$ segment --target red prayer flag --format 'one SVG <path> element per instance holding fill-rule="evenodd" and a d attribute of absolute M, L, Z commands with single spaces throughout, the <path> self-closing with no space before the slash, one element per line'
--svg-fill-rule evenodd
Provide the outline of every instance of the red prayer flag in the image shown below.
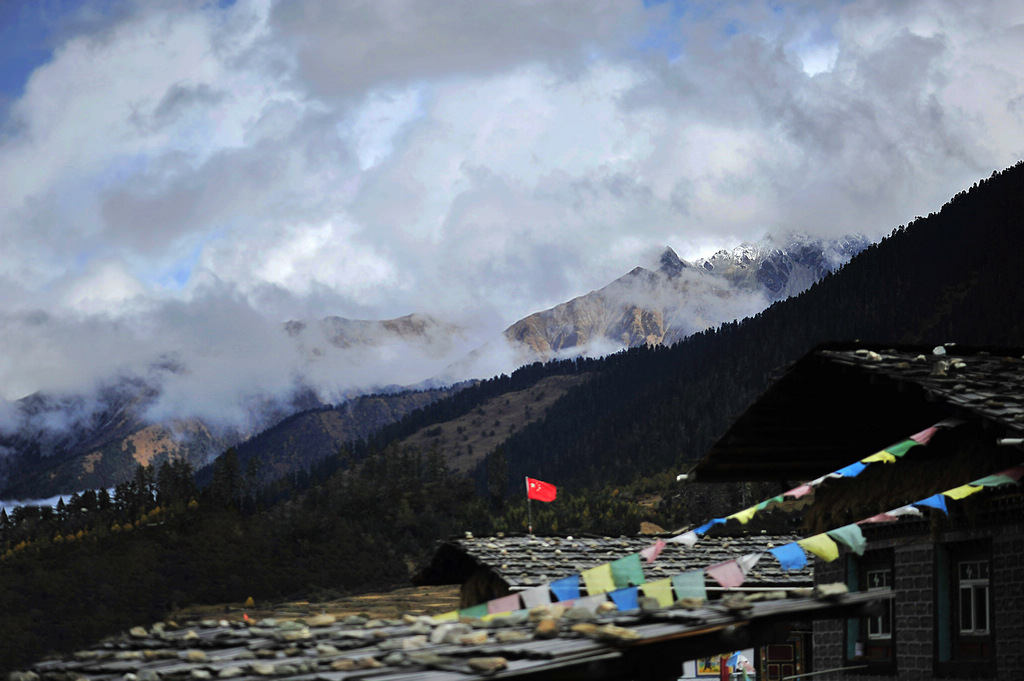
<path fill-rule="evenodd" d="M 706 573 L 719 583 L 722 587 L 729 588 L 737 587 L 743 584 L 745 577 L 741 568 L 735 559 L 709 566 L 705 568 Z"/>
<path fill-rule="evenodd" d="M 534 499 L 539 501 L 548 502 L 555 500 L 557 492 L 557 487 L 549 483 L 527 477 L 526 479 L 527 487 L 527 495 L 529 499 Z"/>
<path fill-rule="evenodd" d="M 649 563 L 655 561 L 667 544 L 665 541 L 659 538 L 654 544 L 640 551 L 640 555 Z"/>

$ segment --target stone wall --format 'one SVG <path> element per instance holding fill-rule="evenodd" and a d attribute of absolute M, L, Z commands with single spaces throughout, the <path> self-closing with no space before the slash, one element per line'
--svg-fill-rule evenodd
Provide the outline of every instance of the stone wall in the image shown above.
<path fill-rule="evenodd" d="M 815 621 L 813 631 L 813 670 L 818 671 L 838 668 L 844 666 L 845 626 L 846 620 L 831 619 Z M 817 559 L 815 565 L 815 582 L 819 584 L 839 582 L 846 583 L 846 564 L 845 555 L 829 564 Z"/>
<path fill-rule="evenodd" d="M 930 537 L 918 536 L 871 543 L 871 548 L 893 548 L 894 563 L 896 674 L 892 675 L 870 675 L 857 671 L 835 672 L 815 677 L 824 681 L 925 681 L 942 678 L 946 681 L 962 678 L 935 674 L 935 642 L 936 548 Z M 995 679 L 1024 679 L 1024 525 L 1017 524 L 985 529 L 961 530 L 943 533 L 939 540 L 944 544 L 986 538 L 991 539 L 991 560 L 990 587 L 992 591 L 992 618 L 996 649 Z M 814 671 L 822 671 L 845 666 L 846 620 L 821 620 L 814 624 Z M 846 582 L 846 555 L 831 563 L 817 561 L 815 582 Z"/>
<path fill-rule="evenodd" d="M 933 544 L 916 544 L 895 549 L 894 585 L 896 594 L 895 611 L 896 654 L 898 677 L 902 679 L 914 679 L 931 678 L 934 656 L 934 579 L 933 574 L 935 557 Z"/>
<path fill-rule="evenodd" d="M 991 582 L 994 593 L 994 626 L 997 633 L 996 651 L 997 669 L 1003 675 L 999 678 L 1024 677 L 1024 526 L 1018 526 L 993 539 Z"/>

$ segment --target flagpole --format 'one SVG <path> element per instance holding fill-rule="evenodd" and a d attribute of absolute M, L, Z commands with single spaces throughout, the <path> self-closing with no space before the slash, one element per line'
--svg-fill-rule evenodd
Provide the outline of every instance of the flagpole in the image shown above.
<path fill-rule="evenodd" d="M 529 493 L 529 480 L 528 476 L 525 476 L 524 479 L 526 485 L 527 493 L 528 515 L 528 532 L 531 536 L 533 532 L 532 527 L 532 510 L 531 501 Z"/>

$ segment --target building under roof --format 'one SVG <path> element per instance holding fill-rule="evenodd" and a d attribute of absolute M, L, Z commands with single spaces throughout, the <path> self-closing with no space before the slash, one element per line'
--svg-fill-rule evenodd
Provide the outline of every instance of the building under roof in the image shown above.
<path fill-rule="evenodd" d="M 455 538 L 440 542 L 431 560 L 414 575 L 413 582 L 419 585 L 463 584 L 460 606 L 465 608 L 519 591 L 553 581 L 641 551 L 650 546 L 657 537 L 551 536 L 517 535 Z M 692 548 L 669 542 L 655 561 L 643 565 L 646 581 L 652 581 L 734 559 L 753 553 L 763 553 L 772 547 L 794 541 L 796 536 L 755 535 L 747 536 L 706 538 Z M 774 561 L 761 561 L 746 577 L 743 590 L 785 589 L 810 586 L 813 581 L 812 566 L 783 572 Z M 721 590 L 709 576 L 705 581 L 711 594 Z"/>
<path fill-rule="evenodd" d="M 768 390 L 732 424 L 691 473 L 691 479 L 702 482 L 810 480 L 849 463 L 951 416 L 964 418 L 998 438 L 1024 438 L 1024 363 L 1019 349 L 976 349 L 953 346 L 867 346 L 857 343 L 833 343 L 820 346 L 787 368 Z M 913 456 L 934 454 L 936 449 L 922 450 Z"/>
<path fill-rule="evenodd" d="M 694 470 L 696 481 L 809 480 L 863 459 L 940 422 L 946 423 L 925 446 L 912 447 L 897 461 L 867 467 L 848 478 L 824 481 L 805 515 L 805 533 L 827 530 L 919 502 L 919 512 L 862 525 L 866 544 L 860 554 L 840 546 L 839 558 L 830 562 L 816 561 L 815 581 L 844 582 L 852 592 L 893 591 L 883 612 L 873 616 L 815 621 L 813 639 L 813 669 L 835 680 L 873 678 L 914 679 L 963 678 L 1022 678 L 1024 665 L 1024 495 L 1019 484 L 1024 458 L 1024 363 L 1021 349 L 971 349 L 951 345 L 920 347 L 867 347 L 861 344 L 831 344 L 819 347 L 786 369 L 769 389 L 726 432 Z M 1006 481 L 990 486 L 981 483 L 986 478 Z"/>

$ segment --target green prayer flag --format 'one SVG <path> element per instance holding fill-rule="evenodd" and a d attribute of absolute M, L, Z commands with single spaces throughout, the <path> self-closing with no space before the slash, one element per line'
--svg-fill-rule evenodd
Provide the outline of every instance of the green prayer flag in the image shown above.
<path fill-rule="evenodd" d="M 675 593 L 677 599 L 686 598 L 699 598 L 703 600 L 707 599 L 705 584 L 705 576 L 703 570 L 695 570 L 671 577 L 672 583 Z"/>
<path fill-rule="evenodd" d="M 866 547 L 866 542 L 861 527 L 857 524 L 851 524 L 825 533 L 834 540 L 845 545 L 852 551 L 858 555 L 863 555 Z"/>
<path fill-rule="evenodd" d="M 1013 484 L 1017 483 L 1014 479 L 1004 474 L 993 474 L 971 482 L 970 485 L 985 487 L 995 487 L 1007 484 Z"/>
<path fill-rule="evenodd" d="M 487 603 L 483 603 L 469 608 L 459 610 L 459 618 L 481 618 L 489 613 Z"/>
<path fill-rule="evenodd" d="M 912 439 L 907 439 L 898 443 L 885 448 L 885 451 L 898 458 L 904 456 L 909 449 L 921 444 Z"/>
<path fill-rule="evenodd" d="M 773 503 L 781 503 L 785 500 L 783 495 L 779 495 L 772 498 L 761 502 L 756 505 L 755 508 L 757 511 L 763 510 Z"/>
<path fill-rule="evenodd" d="M 624 588 L 630 586 L 638 586 L 644 584 L 646 580 L 644 574 L 640 554 L 630 554 L 611 563 L 611 568 L 613 580 L 616 588 Z"/>

